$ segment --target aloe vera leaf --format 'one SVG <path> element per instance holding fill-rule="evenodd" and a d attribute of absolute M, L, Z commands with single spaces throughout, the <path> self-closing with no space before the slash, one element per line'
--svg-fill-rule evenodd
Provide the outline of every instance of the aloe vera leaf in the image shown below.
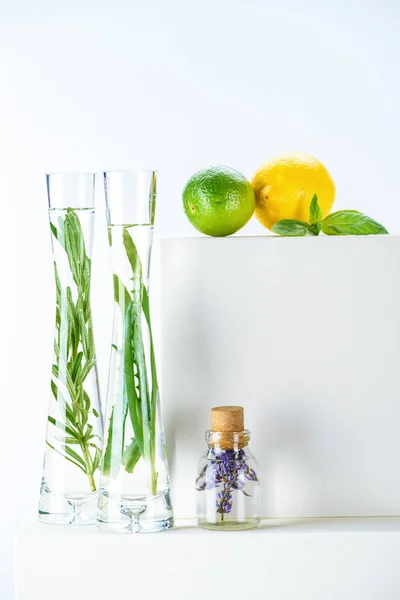
<path fill-rule="evenodd" d="M 127 406 L 124 397 L 121 406 L 119 404 L 115 404 L 112 411 L 109 423 L 107 443 L 103 458 L 102 469 L 104 475 L 110 475 L 114 476 L 118 473 L 121 463 L 124 444 L 125 430 L 125 425 L 127 414 Z M 116 408 L 122 413 L 115 420 L 115 427 L 114 424 L 114 415 L 116 412 Z"/>
<path fill-rule="evenodd" d="M 119 386 L 115 393 L 116 400 L 112 409 L 110 419 L 109 419 L 107 440 L 103 457 L 102 466 L 102 471 L 104 475 L 116 476 L 121 465 L 125 436 L 125 427 L 128 411 L 127 396 L 124 391 L 125 387 L 125 378 L 119 379 Z"/>
<path fill-rule="evenodd" d="M 132 313 L 134 305 L 131 302 L 127 309 L 125 317 L 124 329 L 124 385 L 123 394 L 127 404 L 130 417 L 135 437 L 139 448 L 142 454 L 144 449 L 143 443 L 142 416 L 140 412 L 139 400 L 136 389 L 134 370 L 134 359 L 132 349 Z"/>
<path fill-rule="evenodd" d="M 139 391 L 140 409 L 143 416 L 143 426 L 147 427 L 150 415 L 150 402 L 148 389 L 147 374 L 142 334 L 141 312 L 142 300 L 142 295 L 144 288 L 142 280 L 142 270 L 140 257 L 128 229 L 123 228 L 123 241 L 128 259 L 132 269 L 132 290 L 131 294 L 132 298 L 132 328 L 131 326 L 132 333 L 131 337 L 132 343 L 133 358 L 137 369 L 137 375 Z"/>
<path fill-rule="evenodd" d="M 134 275 L 137 273 L 141 274 L 141 263 L 140 258 L 135 245 L 129 232 L 127 228 L 123 227 L 123 243 L 125 247 L 126 253 Z"/>
<path fill-rule="evenodd" d="M 142 333 L 141 312 L 139 304 L 139 311 L 135 310 L 132 311 L 132 337 L 131 341 L 132 347 L 133 360 L 137 370 L 136 376 L 138 385 L 137 388 L 137 394 L 139 401 L 136 406 L 141 417 L 143 441 L 143 449 L 147 457 L 150 453 L 150 439 L 149 433 L 151 408 L 150 403 L 145 354 Z"/>
<path fill-rule="evenodd" d="M 122 459 L 122 463 L 125 467 L 126 472 L 132 473 L 135 467 L 141 456 L 140 450 L 139 449 L 135 438 L 132 438 L 131 443 L 125 448 Z"/>
<path fill-rule="evenodd" d="M 123 283 L 117 274 L 113 274 L 114 298 L 115 302 L 120 305 L 123 315 L 131 301 L 131 297 L 128 291 Z"/>
<path fill-rule="evenodd" d="M 147 290 L 145 286 L 143 286 L 142 299 L 142 307 L 148 327 L 150 342 L 150 358 L 152 383 L 151 398 L 150 423 L 150 447 L 151 459 L 153 466 L 155 461 L 156 428 L 156 411 L 157 405 L 158 383 L 156 365 L 154 346 L 152 333 L 151 322 L 149 298 Z M 153 478 L 153 486 L 156 485 L 157 474 L 154 474 L 155 482 Z"/>

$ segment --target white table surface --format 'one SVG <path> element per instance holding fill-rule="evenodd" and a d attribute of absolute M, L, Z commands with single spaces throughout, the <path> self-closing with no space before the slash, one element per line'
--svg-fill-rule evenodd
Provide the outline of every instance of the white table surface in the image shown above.
<path fill-rule="evenodd" d="M 101 600 L 121 598 L 170 598 L 176 600 L 199 600 L 209 596 L 236 599 L 255 596 L 277 600 L 398 600 L 400 596 L 400 517 L 377 518 L 291 519 L 265 519 L 258 530 L 239 532 L 210 532 L 198 529 L 192 520 L 179 521 L 174 530 L 157 534 L 129 535 L 103 534 L 95 527 L 72 527 L 50 526 L 35 522 L 27 523 L 18 533 L 15 544 L 16 560 L 16 600 Z"/>

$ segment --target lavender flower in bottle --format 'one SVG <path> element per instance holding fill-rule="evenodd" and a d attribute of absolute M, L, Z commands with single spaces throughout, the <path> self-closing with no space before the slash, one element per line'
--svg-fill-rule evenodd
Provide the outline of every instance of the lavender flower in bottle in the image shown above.
<path fill-rule="evenodd" d="M 261 508 L 260 493 L 259 468 L 256 460 L 250 451 L 248 445 L 250 437 L 250 432 L 244 428 L 244 413 L 242 407 L 234 406 L 222 406 L 211 409 L 211 430 L 206 432 L 207 450 L 200 462 L 198 475 L 196 480 L 197 502 L 197 518 L 199 526 L 207 529 L 218 530 L 232 530 L 249 529 L 259 526 Z"/>

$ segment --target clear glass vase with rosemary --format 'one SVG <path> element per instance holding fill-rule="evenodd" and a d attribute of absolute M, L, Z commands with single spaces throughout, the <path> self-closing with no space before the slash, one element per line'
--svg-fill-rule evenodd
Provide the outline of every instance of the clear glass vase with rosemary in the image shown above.
<path fill-rule="evenodd" d="M 39 519 L 47 523 L 81 524 L 96 523 L 97 497 L 102 445 L 102 424 L 90 298 L 92 233 L 94 213 L 94 174 L 54 174 L 46 176 L 49 207 L 50 229 L 53 253 L 56 297 L 54 351 L 51 379 L 51 393 L 48 416 L 45 453 L 39 507 Z"/>
<path fill-rule="evenodd" d="M 105 441 L 102 460 L 102 472 L 99 499 L 98 525 L 102 530 L 126 533 L 161 531 L 172 527 L 173 523 L 169 476 L 160 404 L 159 389 L 150 314 L 149 289 L 149 274 L 156 200 L 156 173 L 152 171 L 122 171 L 104 173 L 109 240 L 113 272 L 114 296 L 114 321 L 109 373 L 105 427 Z"/>

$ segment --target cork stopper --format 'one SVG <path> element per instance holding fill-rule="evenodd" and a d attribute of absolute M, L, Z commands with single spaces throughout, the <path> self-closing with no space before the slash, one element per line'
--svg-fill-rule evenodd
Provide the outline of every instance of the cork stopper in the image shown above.
<path fill-rule="evenodd" d="M 238 406 L 220 406 L 211 409 L 211 430 L 219 432 L 242 432 L 244 429 L 244 411 L 242 407 Z"/>
<path fill-rule="evenodd" d="M 248 444 L 249 432 L 244 430 L 244 411 L 242 407 L 238 406 L 220 406 L 211 409 L 211 431 L 208 440 L 209 445 L 214 446 L 218 446 L 222 449 L 233 449 L 234 447 L 243 448 Z"/>

